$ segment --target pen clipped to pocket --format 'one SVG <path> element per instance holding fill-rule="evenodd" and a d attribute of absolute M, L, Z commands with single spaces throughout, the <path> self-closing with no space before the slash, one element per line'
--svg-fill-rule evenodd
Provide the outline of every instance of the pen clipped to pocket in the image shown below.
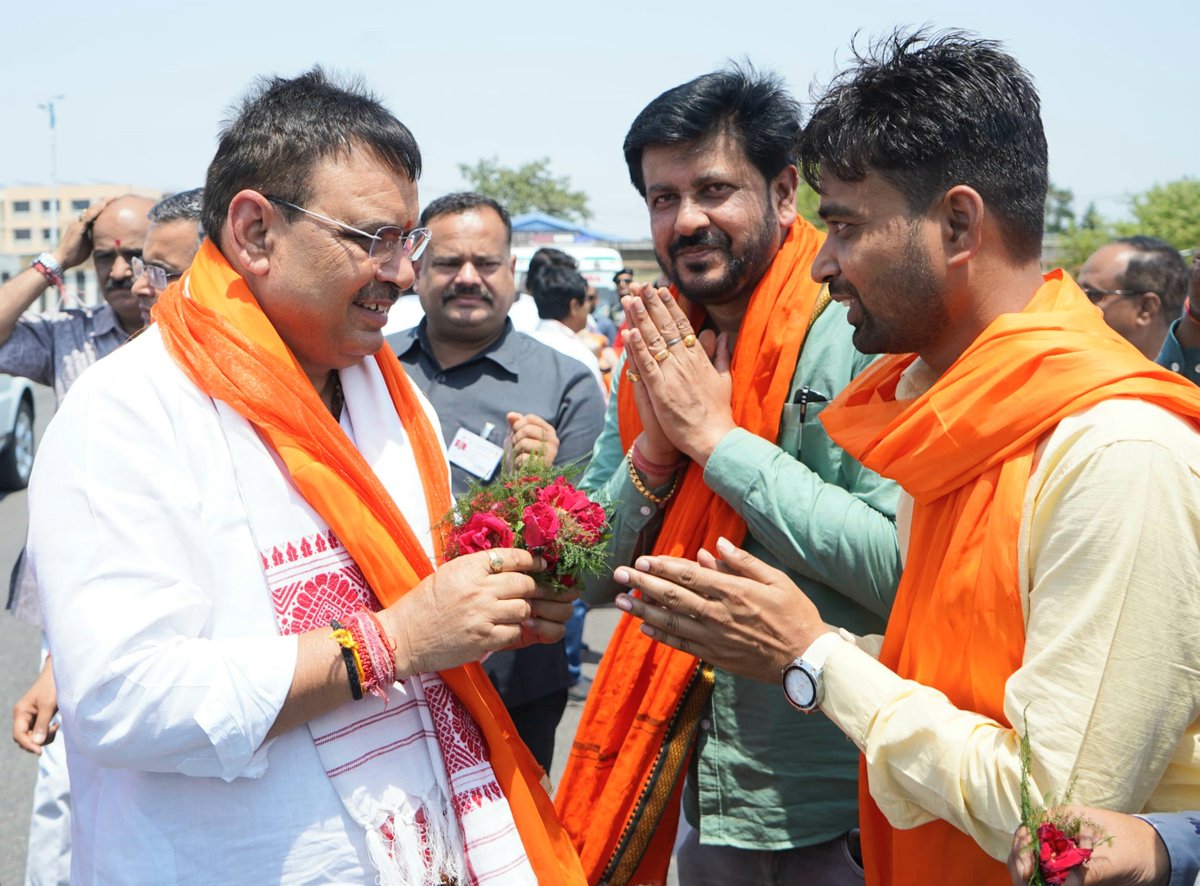
<path fill-rule="evenodd" d="M 784 405 L 781 419 L 780 448 L 799 459 L 803 444 L 804 428 L 807 421 L 814 420 L 821 410 L 829 401 L 828 396 L 809 386 L 805 385 L 795 391 L 790 401 Z"/>

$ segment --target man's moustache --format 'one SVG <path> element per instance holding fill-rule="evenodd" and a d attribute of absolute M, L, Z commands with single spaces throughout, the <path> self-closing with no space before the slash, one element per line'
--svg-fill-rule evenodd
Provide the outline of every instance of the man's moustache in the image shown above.
<path fill-rule="evenodd" d="M 676 258 L 679 252 L 691 248 L 714 248 L 729 249 L 729 238 L 714 230 L 708 230 L 702 233 L 676 238 L 667 249 L 671 258 Z"/>
<path fill-rule="evenodd" d="M 460 296 L 467 296 L 483 300 L 489 303 L 493 303 L 493 299 L 490 293 L 482 289 L 459 289 L 451 288 L 446 291 L 442 298 L 443 304 L 453 298 Z"/>
<path fill-rule="evenodd" d="M 828 283 L 829 294 L 834 297 L 841 296 L 859 298 L 859 293 L 855 286 L 843 278 L 836 278 Z"/>
<path fill-rule="evenodd" d="M 397 301 L 401 294 L 398 288 L 394 286 L 384 284 L 380 286 L 370 287 L 360 291 L 357 301 L 369 300 L 376 301 L 386 298 L 393 303 Z"/>

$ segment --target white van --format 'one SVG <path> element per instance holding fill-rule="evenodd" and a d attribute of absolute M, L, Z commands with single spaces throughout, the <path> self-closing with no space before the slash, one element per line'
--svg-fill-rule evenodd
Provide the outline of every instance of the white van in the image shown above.
<path fill-rule="evenodd" d="M 519 290 L 528 291 L 525 280 L 530 260 L 533 254 L 542 248 L 554 248 L 566 253 L 578 262 L 578 270 L 588 283 L 596 289 L 598 296 L 598 311 L 611 318 L 619 325 L 620 319 L 620 309 L 613 280 L 615 274 L 624 267 L 624 261 L 617 249 L 586 244 L 561 243 L 542 244 L 512 247 L 512 253 L 516 258 L 516 278 Z"/>
<path fill-rule="evenodd" d="M 518 286 L 521 290 L 526 291 L 525 278 L 532 255 L 542 248 L 554 248 L 566 253 L 578 262 L 578 270 L 590 284 L 598 289 L 605 288 L 614 289 L 613 276 L 624 267 L 623 259 L 617 249 L 584 244 L 562 243 L 548 243 L 544 244 L 512 247 L 512 253 L 516 258 L 516 275 Z"/>

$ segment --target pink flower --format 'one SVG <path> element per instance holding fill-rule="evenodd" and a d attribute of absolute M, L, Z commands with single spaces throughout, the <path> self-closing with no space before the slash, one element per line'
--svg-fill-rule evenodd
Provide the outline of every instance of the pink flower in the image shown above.
<path fill-rule="evenodd" d="M 525 508 L 523 515 L 524 527 L 524 540 L 527 548 L 533 550 L 546 547 L 554 542 L 559 532 L 560 524 L 558 513 L 554 507 L 549 504 L 539 501 Z"/>
<path fill-rule="evenodd" d="M 1040 844 L 1039 866 L 1046 882 L 1055 886 L 1064 883 L 1070 871 L 1077 867 L 1091 857 L 1093 850 L 1080 847 L 1075 839 L 1065 834 L 1053 823 L 1045 822 L 1038 826 L 1037 833 Z"/>
<path fill-rule="evenodd" d="M 452 540 L 457 543 L 459 554 L 467 554 L 499 547 L 512 547 L 514 536 L 512 529 L 504 520 L 492 513 L 484 511 L 475 513 L 461 526 L 453 531 Z"/>

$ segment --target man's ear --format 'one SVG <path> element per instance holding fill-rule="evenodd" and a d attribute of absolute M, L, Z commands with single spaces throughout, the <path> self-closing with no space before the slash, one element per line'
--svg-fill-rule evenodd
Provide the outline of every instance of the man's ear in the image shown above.
<path fill-rule="evenodd" d="M 237 193 L 230 201 L 223 240 L 226 256 L 237 270 L 245 274 L 260 276 L 268 273 L 273 242 L 274 228 L 286 221 L 268 200 L 257 191 L 246 189 Z"/>
<path fill-rule="evenodd" d="M 797 217 L 796 201 L 799 176 L 798 169 L 793 165 L 788 165 L 770 182 L 769 195 L 781 226 L 790 227 Z"/>
<path fill-rule="evenodd" d="M 1155 292 L 1144 292 L 1139 296 L 1137 304 L 1136 322 L 1140 325 L 1148 326 L 1154 322 L 1156 317 L 1160 316 L 1163 312 L 1162 298 Z"/>
<path fill-rule="evenodd" d="M 944 250 L 948 266 L 960 267 L 975 257 L 982 245 L 984 220 L 986 216 L 983 198 L 975 189 L 965 185 L 956 185 L 946 192 L 937 208 Z"/>

